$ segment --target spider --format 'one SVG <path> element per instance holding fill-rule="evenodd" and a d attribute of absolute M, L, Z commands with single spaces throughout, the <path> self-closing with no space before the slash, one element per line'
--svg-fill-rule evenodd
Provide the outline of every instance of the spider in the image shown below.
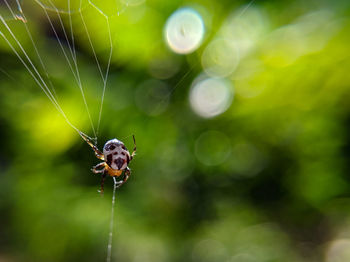
<path fill-rule="evenodd" d="M 106 142 L 103 148 L 103 152 L 100 151 L 85 134 L 81 133 L 80 134 L 82 137 L 90 146 L 94 151 L 97 158 L 103 161 L 95 166 L 91 169 L 93 173 L 98 174 L 102 174 L 101 185 L 101 195 L 104 191 L 104 181 L 106 176 L 108 175 L 112 177 L 114 181 L 114 185 L 117 189 L 126 182 L 130 176 L 131 172 L 128 165 L 135 155 L 136 151 L 136 144 L 134 135 L 133 134 L 134 147 L 133 151 L 131 155 L 125 146 L 120 140 L 116 139 L 112 139 Z M 116 178 L 122 175 L 124 174 L 123 180 L 117 182 Z"/>

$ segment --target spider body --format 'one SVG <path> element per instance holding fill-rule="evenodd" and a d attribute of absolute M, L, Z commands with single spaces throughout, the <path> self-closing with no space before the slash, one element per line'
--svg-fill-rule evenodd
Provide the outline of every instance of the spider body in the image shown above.
<path fill-rule="evenodd" d="M 104 180 L 107 175 L 113 177 L 114 183 L 116 187 L 119 187 L 125 183 L 129 177 L 131 173 L 128 165 L 135 155 L 136 151 L 136 143 L 133 135 L 134 145 L 134 149 L 131 155 L 123 143 L 117 139 L 113 139 L 106 142 L 102 152 L 96 147 L 86 135 L 81 134 L 84 140 L 91 146 L 94 151 L 97 158 L 103 161 L 92 168 L 92 172 L 96 174 L 102 174 L 101 188 L 100 192 L 103 193 L 104 189 Z M 125 175 L 121 181 L 117 181 L 115 177 L 120 177 L 118 176 Z"/>
<path fill-rule="evenodd" d="M 112 139 L 112 140 L 107 141 L 105 145 L 104 144 L 103 152 L 104 158 L 107 164 L 111 169 L 120 171 L 121 170 L 125 170 L 127 167 L 130 161 L 130 154 L 122 142 L 116 139 Z M 113 171 L 111 176 L 115 176 L 115 172 L 114 174 Z"/>

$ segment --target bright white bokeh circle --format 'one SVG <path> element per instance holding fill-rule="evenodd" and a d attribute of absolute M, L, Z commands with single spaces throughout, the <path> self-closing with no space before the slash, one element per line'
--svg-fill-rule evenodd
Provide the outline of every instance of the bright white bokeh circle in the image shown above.
<path fill-rule="evenodd" d="M 203 39 L 205 31 L 204 23 L 202 18 L 198 12 L 191 8 L 182 8 L 173 13 L 168 19 L 165 26 L 165 35 L 166 41 L 170 49 L 176 53 L 183 54 L 187 54 L 192 52 L 196 50 L 200 45 Z"/>
<path fill-rule="evenodd" d="M 206 118 L 210 118 L 218 115 L 224 112 L 228 109 L 232 102 L 233 98 L 233 88 L 231 84 L 228 80 L 220 78 L 207 78 L 196 82 L 196 80 L 190 91 L 190 103 L 193 110 L 200 116 Z"/>
<path fill-rule="evenodd" d="M 342 262 L 349 261 L 350 257 L 350 239 L 337 239 L 330 243 L 325 256 L 325 262 Z"/>

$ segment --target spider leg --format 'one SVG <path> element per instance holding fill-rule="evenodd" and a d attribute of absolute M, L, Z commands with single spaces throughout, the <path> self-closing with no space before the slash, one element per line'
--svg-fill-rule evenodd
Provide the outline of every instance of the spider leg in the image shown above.
<path fill-rule="evenodd" d="M 105 169 L 105 164 L 106 166 L 105 162 L 102 162 L 98 164 L 91 169 L 93 173 L 97 174 L 100 173 L 104 173 Z"/>
<path fill-rule="evenodd" d="M 107 172 L 105 168 L 106 164 L 105 162 L 102 162 L 98 164 L 91 169 L 93 173 L 98 174 L 102 174 L 101 177 L 101 189 L 99 191 L 102 195 L 104 191 L 104 181 L 107 174 Z"/>
<path fill-rule="evenodd" d="M 101 177 L 101 186 L 100 190 L 101 196 L 104 192 L 104 183 L 106 175 L 106 172 L 104 171 Z"/>
<path fill-rule="evenodd" d="M 118 188 L 122 186 L 128 179 L 131 173 L 129 168 L 127 167 L 124 172 L 124 177 L 122 181 L 117 182 L 117 183 L 116 185 L 116 180 L 114 180 L 115 182 L 115 186 Z M 115 179 L 114 176 L 113 178 Z"/>
<path fill-rule="evenodd" d="M 88 136 L 81 132 L 79 132 L 80 135 L 88 144 L 94 151 L 97 158 L 101 160 L 104 160 L 104 156 L 102 152 L 96 147 Z"/>
<path fill-rule="evenodd" d="M 134 147 L 133 151 L 130 157 L 130 162 L 132 160 L 136 153 L 136 144 L 135 137 L 133 134 Z"/>

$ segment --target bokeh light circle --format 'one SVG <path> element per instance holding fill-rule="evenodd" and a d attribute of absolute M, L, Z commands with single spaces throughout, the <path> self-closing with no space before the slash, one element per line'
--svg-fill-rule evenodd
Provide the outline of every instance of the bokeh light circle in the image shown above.
<path fill-rule="evenodd" d="M 325 262 L 338 262 L 349 261 L 350 259 L 350 239 L 338 239 L 332 242 L 331 242 L 326 253 Z"/>
<path fill-rule="evenodd" d="M 228 80 L 219 78 L 206 78 L 206 79 L 199 81 L 192 86 L 190 93 L 190 103 L 193 110 L 200 116 L 206 118 L 210 118 L 218 115 L 224 112 L 228 109 L 232 102 L 233 98 L 233 88 L 231 84 Z"/>
<path fill-rule="evenodd" d="M 196 50 L 200 45 L 204 36 L 205 30 L 203 20 L 198 12 L 191 8 L 183 8 L 178 10 L 169 17 L 166 23 L 165 28 L 165 36 L 167 43 L 171 50 L 177 53 L 182 54 L 187 54 L 192 52 Z"/>
<path fill-rule="evenodd" d="M 205 49 L 202 55 L 202 64 L 203 68 L 208 75 L 216 77 L 224 77 L 230 75 L 236 68 L 239 62 L 239 54 L 238 50 L 233 41 L 229 41 L 223 38 L 219 38 L 211 42 Z"/>
<path fill-rule="evenodd" d="M 202 133 L 196 141 L 195 148 L 195 154 L 198 160 L 203 164 L 209 166 L 213 166 L 218 165 L 224 162 L 228 157 L 231 152 L 231 145 L 230 140 L 227 135 L 221 132 L 212 130 Z"/>

